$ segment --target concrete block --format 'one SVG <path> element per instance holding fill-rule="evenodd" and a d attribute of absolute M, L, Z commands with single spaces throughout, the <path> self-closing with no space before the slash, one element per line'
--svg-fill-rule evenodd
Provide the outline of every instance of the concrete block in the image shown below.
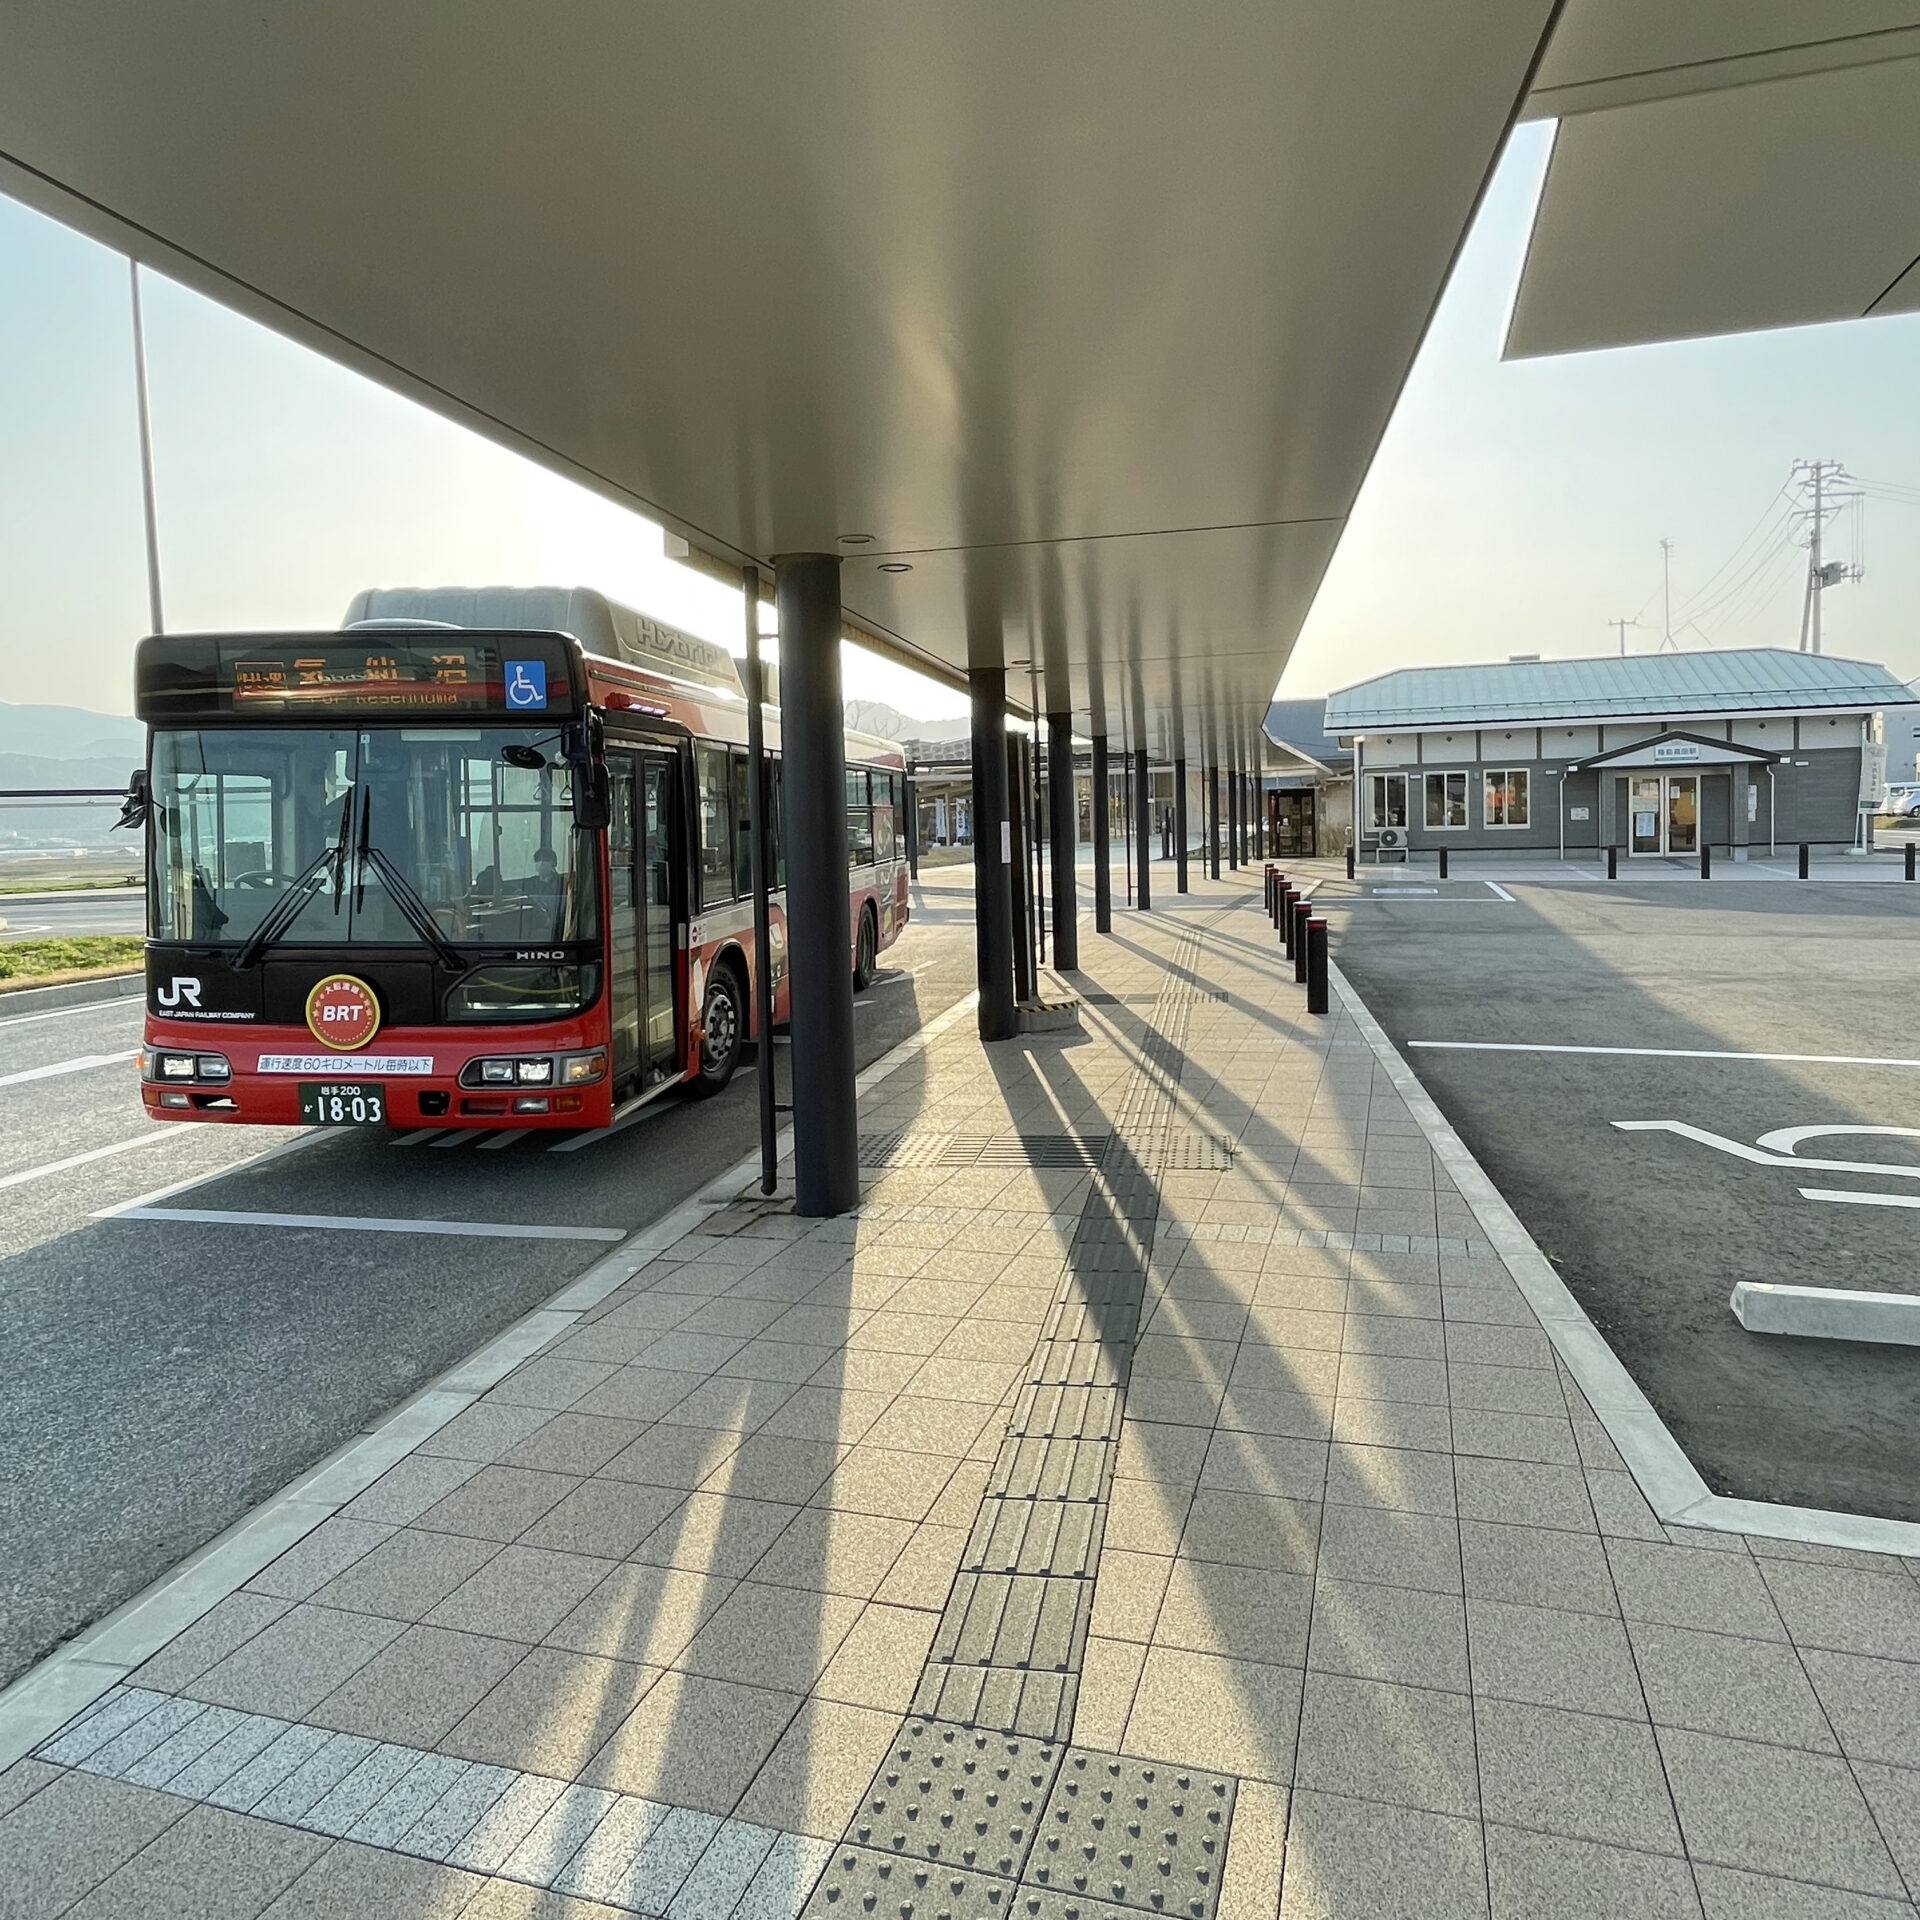
<path fill-rule="evenodd" d="M 1730 1301 L 1735 1318 L 1749 1332 L 1891 1344 L 1920 1345 L 1920 1296 L 1742 1281 L 1734 1287 Z"/>

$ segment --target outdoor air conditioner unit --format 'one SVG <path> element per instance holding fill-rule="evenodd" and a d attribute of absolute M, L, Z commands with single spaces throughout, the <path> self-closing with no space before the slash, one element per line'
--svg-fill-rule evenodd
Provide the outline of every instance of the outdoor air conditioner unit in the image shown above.
<path fill-rule="evenodd" d="M 1404 830 L 1392 827 L 1381 829 L 1378 834 L 1378 844 L 1383 849 L 1399 849 L 1406 845 L 1406 835 Z"/>

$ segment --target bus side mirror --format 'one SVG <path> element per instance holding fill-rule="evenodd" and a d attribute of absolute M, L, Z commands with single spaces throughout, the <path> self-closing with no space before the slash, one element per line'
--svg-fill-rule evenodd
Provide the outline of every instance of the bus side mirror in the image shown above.
<path fill-rule="evenodd" d="M 136 768 L 131 774 L 119 817 L 113 824 L 115 829 L 131 829 L 144 827 L 151 809 L 151 791 L 148 771 L 144 768 Z"/>

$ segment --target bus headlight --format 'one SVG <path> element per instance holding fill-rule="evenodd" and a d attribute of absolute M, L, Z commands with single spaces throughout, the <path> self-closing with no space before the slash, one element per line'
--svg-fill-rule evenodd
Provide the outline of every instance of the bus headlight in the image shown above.
<path fill-rule="evenodd" d="M 140 1063 L 143 1077 L 151 1080 L 224 1083 L 230 1081 L 233 1072 L 226 1056 L 210 1053 L 199 1054 L 163 1049 L 156 1049 L 142 1054 Z"/>
<path fill-rule="evenodd" d="M 589 1052 L 565 1056 L 561 1063 L 561 1080 L 563 1085 L 574 1086 L 594 1083 L 604 1078 L 607 1071 L 607 1054 L 603 1048 Z"/>
<path fill-rule="evenodd" d="M 553 1056 L 506 1056 L 473 1059 L 468 1062 L 460 1074 L 460 1085 L 469 1087 L 540 1086 L 553 1084 L 555 1076 L 555 1062 Z"/>

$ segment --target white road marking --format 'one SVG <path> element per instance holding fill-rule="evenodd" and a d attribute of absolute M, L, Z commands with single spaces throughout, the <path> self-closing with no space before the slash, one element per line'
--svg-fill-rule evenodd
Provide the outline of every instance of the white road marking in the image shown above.
<path fill-rule="evenodd" d="M 1659 1120 L 1651 1121 L 1612 1121 L 1617 1130 L 1638 1132 L 1667 1131 L 1757 1165 L 1890 1177 L 1920 1179 L 1920 1166 L 1806 1158 L 1793 1153 L 1768 1150 L 1777 1145 L 1782 1135 L 1805 1137 L 1813 1135 L 1850 1134 L 1920 1138 L 1920 1128 L 1885 1126 L 1785 1129 L 1763 1137 L 1755 1147 L 1685 1123 Z"/>
<path fill-rule="evenodd" d="M 0 1019 L 0 1029 L 35 1022 L 109 1012 L 122 1008 L 138 1013 L 144 1013 L 144 1000 L 136 993 L 33 1013 L 12 1015 Z"/>
<path fill-rule="evenodd" d="M 442 1130 L 442 1137 L 431 1143 L 434 1148 L 441 1149 L 465 1144 L 482 1137 L 490 1130 L 453 1127 Z"/>
<path fill-rule="evenodd" d="M 477 1141 L 477 1149 L 484 1151 L 497 1151 L 509 1148 L 526 1138 L 531 1129 L 505 1129 Z"/>
<path fill-rule="evenodd" d="M 396 1137 L 389 1144 L 396 1147 L 410 1147 L 431 1139 L 435 1135 L 446 1130 L 433 1126 L 427 1126 Z"/>
<path fill-rule="evenodd" d="M 589 1131 L 555 1143 L 548 1151 L 557 1153 L 578 1151 L 652 1119 L 669 1109 L 663 1099 L 656 1098 L 614 1120 L 607 1128 Z"/>
<path fill-rule="evenodd" d="M 1848 1065 L 1912 1069 L 1920 1067 L 1920 1058 L 1860 1056 L 1694 1049 L 1416 1040 L 1405 1043 L 1409 1049 L 1641 1057 Z"/>
<path fill-rule="evenodd" d="M 1516 903 L 1516 898 L 1502 886 L 1490 880 L 1484 880 L 1483 884 L 1487 886 L 1494 895 L 1500 899 L 1509 903 Z"/>
<path fill-rule="evenodd" d="M 1811 1189 L 1799 1189 L 1802 1197 L 1812 1200 L 1831 1203 L 1914 1209 L 1920 1209 L 1920 1196 L 1912 1195 L 1879 1194 L 1847 1190 Z"/>
<path fill-rule="evenodd" d="M 124 1063 L 137 1057 L 138 1048 L 115 1053 L 81 1056 L 65 1061 L 22 1070 L 0 1076 L 0 1088 Z"/>
<path fill-rule="evenodd" d="M 93 1217 L 315 1229 L 516 1239 L 615 1242 L 628 1238 L 628 1229 L 522 1225 L 499 1223 L 338 1216 L 144 1206 L 107 1209 Z"/>
<path fill-rule="evenodd" d="M 150 1132 L 37 1167 L 22 1170 L 0 1177 L 0 1191 L 22 1185 L 109 1157 L 158 1144 L 184 1129 L 156 1124 Z"/>
<path fill-rule="evenodd" d="M 1439 889 L 1428 887 L 1376 887 L 1369 890 L 1367 897 L 1374 898 L 1432 897 L 1437 895 Z"/>

